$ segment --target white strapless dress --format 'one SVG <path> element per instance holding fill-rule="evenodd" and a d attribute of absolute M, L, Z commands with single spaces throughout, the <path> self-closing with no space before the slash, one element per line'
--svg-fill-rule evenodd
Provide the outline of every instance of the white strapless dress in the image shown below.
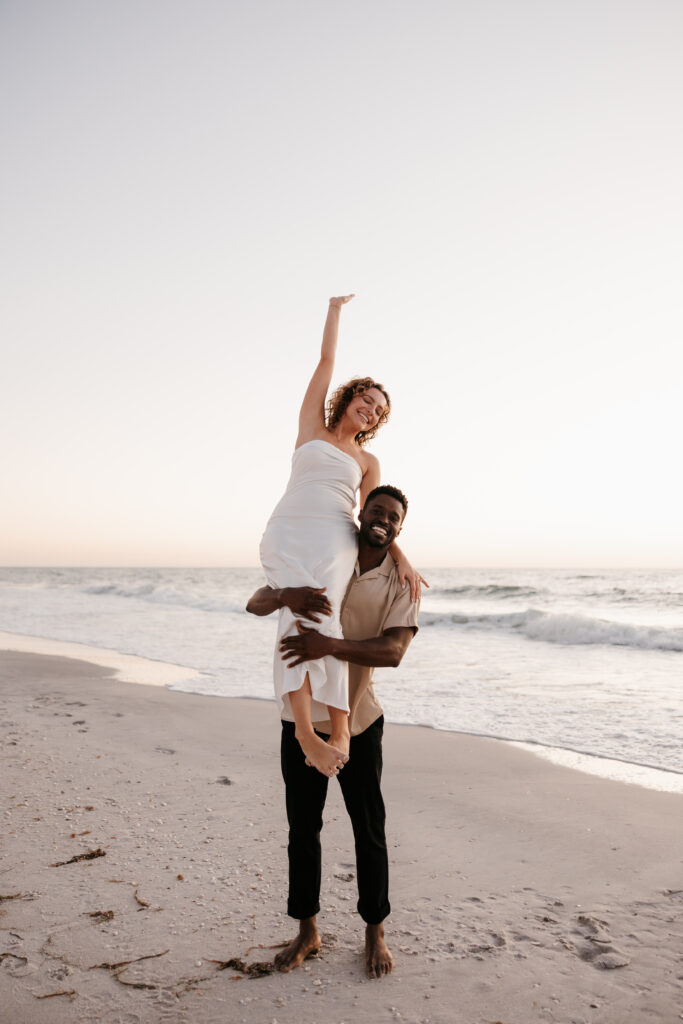
<path fill-rule="evenodd" d="M 300 446 L 293 454 L 291 475 L 285 493 L 270 517 L 260 544 L 260 557 L 269 585 L 274 588 L 297 586 L 325 587 L 333 612 L 332 617 L 322 616 L 319 624 L 309 623 L 323 634 L 341 638 L 340 607 L 357 558 L 357 530 L 353 517 L 357 492 L 362 479 L 362 469 L 355 458 L 326 441 L 315 439 Z M 324 705 L 348 710 L 348 664 L 330 656 L 289 668 L 280 656 L 279 643 L 284 636 L 297 634 L 296 618 L 288 607 L 280 611 L 274 658 L 275 693 L 282 714 L 292 718 L 287 694 L 300 689 L 308 672 L 314 702 L 313 721 L 325 719 Z"/>

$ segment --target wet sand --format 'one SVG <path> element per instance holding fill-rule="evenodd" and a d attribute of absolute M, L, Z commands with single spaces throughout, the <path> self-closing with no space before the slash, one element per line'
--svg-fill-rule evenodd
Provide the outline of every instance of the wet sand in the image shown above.
<path fill-rule="evenodd" d="M 583 1024 L 665 1023 L 683 1020 L 683 797 L 610 781 L 554 765 L 504 743 L 414 727 L 386 726 L 385 779 L 393 909 L 385 928 L 396 963 L 392 976 L 372 981 L 363 975 L 363 925 L 357 915 L 352 834 L 337 785 L 331 785 L 323 835 L 322 955 L 288 975 L 259 972 L 297 927 L 286 915 L 286 831 L 274 703 L 204 697 L 120 681 L 109 668 L 52 656 L 0 651 L 0 780 L 4 817 L 0 872 L 0 1021 L 4 1024 L 96 1022 L 107 1024 L 273 1024 L 407 1021 L 416 1024 L 533 1024 L 550 1021 Z"/>

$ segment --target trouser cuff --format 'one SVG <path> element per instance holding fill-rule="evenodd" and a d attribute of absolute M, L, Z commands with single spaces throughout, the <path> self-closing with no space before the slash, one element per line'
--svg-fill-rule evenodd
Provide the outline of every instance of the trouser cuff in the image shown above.
<path fill-rule="evenodd" d="M 297 920 L 302 920 L 316 916 L 320 913 L 320 903 L 315 904 L 312 908 L 313 909 L 295 905 L 290 901 L 288 901 L 287 910 L 287 915 Z"/>
<path fill-rule="evenodd" d="M 374 908 L 370 911 L 366 911 L 359 903 L 357 909 L 360 916 L 367 925 L 376 925 L 380 924 L 389 916 L 391 909 L 389 902 L 388 902 L 380 908 Z"/>

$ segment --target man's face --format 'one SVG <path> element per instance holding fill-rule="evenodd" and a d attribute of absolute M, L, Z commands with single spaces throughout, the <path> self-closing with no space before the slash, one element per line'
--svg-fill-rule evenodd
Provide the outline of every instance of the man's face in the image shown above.
<path fill-rule="evenodd" d="M 365 542 L 374 548 L 388 548 L 400 533 L 404 515 L 403 505 L 394 497 L 384 494 L 379 494 L 366 503 L 359 516 L 360 532 Z"/>

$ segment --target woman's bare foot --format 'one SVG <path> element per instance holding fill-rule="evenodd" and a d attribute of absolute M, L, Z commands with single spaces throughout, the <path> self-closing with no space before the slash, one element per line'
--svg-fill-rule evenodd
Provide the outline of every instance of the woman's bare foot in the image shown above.
<path fill-rule="evenodd" d="M 337 731 L 333 730 L 327 742 L 332 747 L 342 752 L 345 756 L 346 760 L 348 760 L 350 748 L 350 733 L 347 726 L 345 730 Z"/>
<path fill-rule="evenodd" d="M 306 959 L 316 956 L 320 952 L 321 942 L 317 928 L 316 917 L 301 920 L 299 934 L 274 958 L 274 965 L 279 971 L 288 972 L 297 967 Z"/>
<path fill-rule="evenodd" d="M 391 973 L 393 965 L 393 958 L 385 942 L 383 924 L 374 925 L 367 925 L 365 944 L 366 968 L 367 973 L 370 978 L 380 978 L 384 975 Z"/>
<path fill-rule="evenodd" d="M 314 731 L 301 733 L 297 730 L 295 735 L 305 755 L 307 764 L 313 767 L 329 778 L 338 773 L 348 758 L 346 753 L 321 739 Z"/>
<path fill-rule="evenodd" d="M 350 733 L 349 714 L 345 710 L 328 705 L 328 712 L 330 720 L 330 735 L 328 741 L 329 745 L 341 751 L 345 754 L 347 759 L 350 751 Z"/>

